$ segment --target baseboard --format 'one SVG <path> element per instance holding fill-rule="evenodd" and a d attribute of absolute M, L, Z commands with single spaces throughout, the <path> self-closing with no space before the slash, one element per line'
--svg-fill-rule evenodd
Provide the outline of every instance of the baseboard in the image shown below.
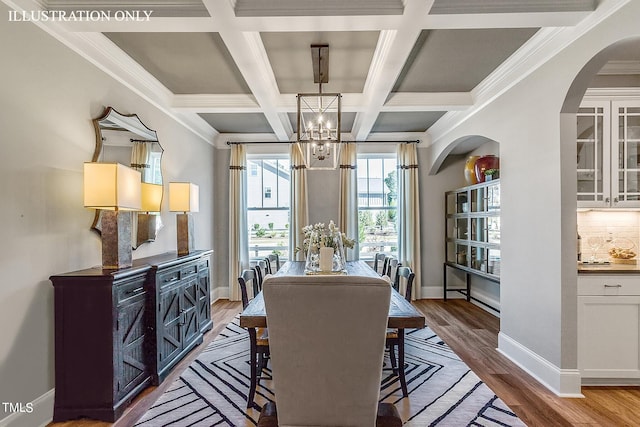
<path fill-rule="evenodd" d="M 560 397 L 584 397 L 581 393 L 581 376 L 578 369 L 561 369 L 521 344 L 502 332 L 498 334 L 498 351 L 536 379 L 536 380 Z"/>
<path fill-rule="evenodd" d="M 15 412 L 1 420 L 0 421 L 0 427 L 35 427 L 33 426 L 43 427 L 52 422 L 54 402 L 55 389 L 52 389 L 36 399 L 32 403 L 33 412 Z M 22 402 L 25 405 L 29 402 Z"/>
<path fill-rule="evenodd" d="M 211 289 L 211 298 L 212 304 L 218 300 L 221 299 L 229 299 L 229 291 L 228 287 L 217 287 Z"/>

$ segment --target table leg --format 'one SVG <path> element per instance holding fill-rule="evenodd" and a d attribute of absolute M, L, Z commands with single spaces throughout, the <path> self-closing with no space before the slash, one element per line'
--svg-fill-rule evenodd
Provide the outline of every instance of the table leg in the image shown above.
<path fill-rule="evenodd" d="M 443 263 L 443 297 L 444 301 L 447 301 L 447 267 L 446 263 Z"/>
<path fill-rule="evenodd" d="M 250 339 L 250 387 L 247 399 L 247 408 L 250 408 L 254 406 L 254 398 L 256 389 L 257 381 L 257 362 L 256 358 L 257 352 L 257 341 L 256 328 L 248 328 Z"/>
<path fill-rule="evenodd" d="M 402 390 L 404 398 L 408 396 L 408 392 L 407 387 L 405 376 L 405 369 L 404 346 L 404 329 L 399 327 L 398 332 L 398 372 Z"/>

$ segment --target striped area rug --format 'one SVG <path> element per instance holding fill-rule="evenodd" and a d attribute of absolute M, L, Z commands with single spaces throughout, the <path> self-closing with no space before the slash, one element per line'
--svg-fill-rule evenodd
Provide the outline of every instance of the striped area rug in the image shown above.
<path fill-rule="evenodd" d="M 406 426 L 452 426 L 525 426 L 514 413 L 497 397 L 439 337 L 428 328 L 407 331 L 405 352 L 406 374 L 409 392 L 408 398 L 403 398 L 399 382 L 389 369 L 384 371 L 381 387 L 381 401 L 394 403 L 401 415 Z M 246 402 L 249 385 L 249 340 L 247 330 L 240 328 L 236 317 L 198 357 L 145 414 L 136 425 L 148 427 L 173 426 L 256 426 L 259 414 L 259 408 L 246 409 Z M 261 407 L 266 401 L 275 399 L 270 381 L 262 379 L 257 390 L 255 401 Z M 389 366 L 388 357 L 385 361 L 385 367 Z"/>

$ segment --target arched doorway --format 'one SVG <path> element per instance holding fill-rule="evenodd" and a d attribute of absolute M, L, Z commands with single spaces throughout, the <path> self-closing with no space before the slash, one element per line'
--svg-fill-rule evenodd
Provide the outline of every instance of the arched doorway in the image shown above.
<path fill-rule="evenodd" d="M 617 42 L 603 49 L 593 56 L 577 74 L 567 92 L 560 114 L 560 131 L 562 150 L 562 164 L 571 169 L 566 175 L 568 182 L 570 171 L 573 180 L 563 186 L 563 198 L 566 209 L 563 236 L 569 236 L 577 230 L 582 242 L 593 241 L 592 245 L 583 244 L 582 250 L 576 245 L 576 251 L 591 262 L 609 259 L 608 250 L 615 240 L 622 238 L 624 221 L 638 222 L 636 214 L 627 212 L 624 220 L 617 208 L 640 204 L 638 185 L 640 162 L 640 143 L 622 138 L 628 118 L 627 112 L 632 105 L 640 111 L 640 38 L 629 38 Z M 629 337 L 623 339 L 617 349 L 619 325 L 625 321 L 616 320 L 618 316 L 624 316 L 623 307 L 616 307 L 595 301 L 596 294 L 583 297 L 584 290 L 579 286 L 584 276 L 579 274 L 577 280 L 563 282 L 563 288 L 575 286 L 577 290 L 577 301 L 563 303 L 563 316 L 572 316 L 577 328 L 575 363 L 581 374 L 582 384 L 596 383 L 595 377 L 611 372 L 610 378 L 626 379 L 624 371 L 633 376 L 631 362 L 617 373 L 614 364 L 609 367 L 598 349 L 617 354 L 617 361 L 624 361 L 623 353 L 629 345 Z M 575 220 L 570 217 L 574 208 L 578 208 Z M 634 239 L 637 248 L 639 236 L 636 230 Z M 592 327 L 596 321 L 599 328 Z M 596 330 L 600 331 L 600 336 L 596 336 Z M 602 366 L 599 374 L 597 366 Z M 632 160 L 635 164 L 629 167 Z"/>

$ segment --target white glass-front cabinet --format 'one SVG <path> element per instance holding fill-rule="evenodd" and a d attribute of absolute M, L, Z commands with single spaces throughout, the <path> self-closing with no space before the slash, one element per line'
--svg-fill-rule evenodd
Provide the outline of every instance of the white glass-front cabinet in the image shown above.
<path fill-rule="evenodd" d="M 577 190 L 578 208 L 636 208 L 640 206 L 640 98 L 636 100 L 628 100 L 620 101 L 608 99 L 583 101 L 577 115 Z"/>

